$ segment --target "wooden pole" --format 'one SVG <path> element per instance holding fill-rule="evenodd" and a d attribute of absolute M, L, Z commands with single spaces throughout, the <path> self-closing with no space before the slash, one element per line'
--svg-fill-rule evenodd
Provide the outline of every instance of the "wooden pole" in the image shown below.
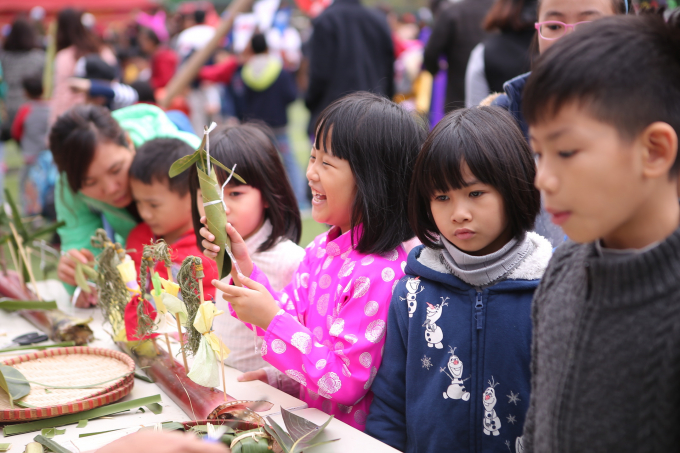
<path fill-rule="evenodd" d="M 217 26 L 213 37 L 204 47 L 193 54 L 189 59 L 172 78 L 166 87 L 165 96 L 160 100 L 159 104 L 162 108 L 167 109 L 172 99 L 180 93 L 197 75 L 202 67 L 209 58 L 221 44 L 227 34 L 231 31 L 236 15 L 247 10 L 251 5 L 254 0 L 233 0 L 223 15 L 224 17 Z"/>
<path fill-rule="evenodd" d="M 19 250 L 20 255 L 23 257 L 24 262 L 29 274 L 29 277 L 34 288 L 33 289 L 39 301 L 43 300 L 40 295 L 37 286 L 35 278 L 33 272 L 31 264 L 30 259 L 26 254 L 22 241 L 21 237 L 19 236 L 13 223 L 11 221 L 9 224 L 13 234 Z"/>

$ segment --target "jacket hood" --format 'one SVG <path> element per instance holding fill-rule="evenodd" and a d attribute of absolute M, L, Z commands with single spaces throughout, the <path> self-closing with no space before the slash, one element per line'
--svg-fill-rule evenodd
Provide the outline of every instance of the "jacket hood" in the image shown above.
<path fill-rule="evenodd" d="M 531 73 L 529 72 L 518 76 L 504 83 L 503 86 L 504 90 L 510 101 L 512 107 L 517 107 L 517 111 L 521 111 L 522 99 L 522 95 L 524 88 Z"/>
<path fill-rule="evenodd" d="M 535 250 L 515 269 L 510 273 L 506 279 L 490 287 L 489 291 L 523 291 L 536 288 L 546 269 L 552 255 L 552 247 L 549 241 L 535 232 L 528 232 L 527 236 L 536 246 Z M 415 248 L 410 252 L 405 269 L 406 274 L 422 276 L 423 278 L 442 283 L 451 287 L 463 290 L 468 290 L 474 288 L 451 274 L 441 262 L 439 250 L 427 248 L 421 245 Z"/>
<path fill-rule="evenodd" d="M 278 58 L 265 54 L 253 56 L 244 66 L 242 72 L 242 78 L 245 85 L 255 91 L 263 91 L 270 87 L 275 83 L 282 71 L 282 63 Z"/>

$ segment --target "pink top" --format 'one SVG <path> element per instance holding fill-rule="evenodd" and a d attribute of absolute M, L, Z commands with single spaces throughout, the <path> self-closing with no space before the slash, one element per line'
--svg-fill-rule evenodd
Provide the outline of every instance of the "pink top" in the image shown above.
<path fill-rule="evenodd" d="M 49 125 L 52 125 L 60 115 L 75 105 L 85 104 L 86 99 L 85 93 L 73 93 L 67 83 L 69 78 L 74 76 L 77 59 L 77 51 L 75 46 L 70 46 L 56 53 L 54 65 L 54 84 L 52 93 L 51 110 L 50 114 Z M 117 59 L 111 50 L 107 47 L 103 47 L 99 54 L 105 62 L 113 66 L 117 66 Z"/>
<path fill-rule="evenodd" d="M 362 254 L 352 249 L 350 231 L 338 237 L 340 230 L 335 226 L 328 232 L 318 236 L 305 250 L 305 256 L 291 282 L 280 292 L 273 292 L 265 275 L 255 266 L 251 278 L 265 285 L 282 308 L 272 321 L 265 333 L 258 329 L 259 334 L 265 334 L 261 353 L 264 359 L 293 379 L 301 383 L 300 398 L 310 406 L 317 408 L 360 430 L 364 431 L 367 414 L 372 400 L 370 388 L 381 362 L 389 304 L 394 286 L 404 274 L 407 255 L 402 245 L 383 256 Z"/>

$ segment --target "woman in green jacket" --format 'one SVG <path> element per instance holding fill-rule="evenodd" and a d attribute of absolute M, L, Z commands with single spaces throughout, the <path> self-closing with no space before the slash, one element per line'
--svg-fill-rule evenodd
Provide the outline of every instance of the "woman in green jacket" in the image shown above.
<path fill-rule="evenodd" d="M 62 243 L 62 255 L 58 267 L 58 276 L 71 293 L 75 288 L 75 263 L 91 261 L 99 251 L 91 246 L 90 239 L 98 228 L 105 228 L 112 239 L 123 244 L 129 232 L 140 220 L 131 195 L 128 171 L 137 147 L 150 140 L 157 138 L 179 138 L 195 148 L 199 145 L 200 139 L 191 133 L 179 131 L 160 108 L 146 104 L 138 104 L 111 112 L 105 108 L 91 105 L 75 107 L 60 116 L 52 127 L 50 134 L 50 147 L 60 174 L 55 189 L 55 202 L 57 219 L 66 223 L 58 230 Z"/>

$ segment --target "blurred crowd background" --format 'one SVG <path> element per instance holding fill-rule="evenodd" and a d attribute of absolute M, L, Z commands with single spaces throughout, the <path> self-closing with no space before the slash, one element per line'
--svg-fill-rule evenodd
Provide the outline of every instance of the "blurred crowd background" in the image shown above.
<path fill-rule="evenodd" d="M 137 103 L 160 104 L 178 128 L 201 134 L 204 125 L 261 120 L 274 130 L 283 161 L 304 214 L 309 208 L 307 181 L 304 173 L 316 116 L 332 101 L 352 91 L 367 90 L 388 96 L 434 124 L 452 109 L 479 104 L 493 92 L 503 92 L 503 83 L 530 70 L 535 47 L 536 0 L 256 0 L 211 1 L 94 0 L 90 1 L 30 0 L 18 2 L 3 1 L 0 7 L 0 63 L 2 70 L 0 89 L 0 183 L 19 199 L 23 215 L 54 218 L 52 195 L 56 173 L 47 144 L 48 129 L 57 116 L 78 103 L 97 103 L 113 110 Z M 677 8 L 676 0 L 633 1 L 634 8 Z M 199 59 L 194 56 L 208 46 L 210 51 Z M 236 1 L 244 10 L 231 14 Z M 308 227 L 305 236 L 312 237 L 317 233 Z"/>

